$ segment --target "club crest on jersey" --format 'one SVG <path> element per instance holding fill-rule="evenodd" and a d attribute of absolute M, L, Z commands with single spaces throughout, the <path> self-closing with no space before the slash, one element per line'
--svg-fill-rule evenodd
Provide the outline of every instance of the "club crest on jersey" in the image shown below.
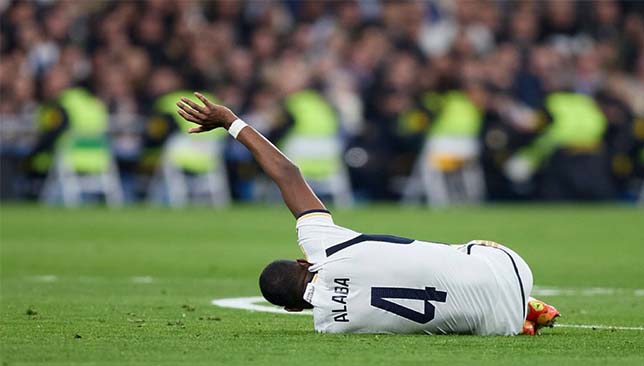
<path fill-rule="evenodd" d="M 333 319 L 337 322 L 349 322 L 347 310 L 347 306 L 346 299 L 349 293 L 349 283 L 350 279 L 346 278 L 335 278 L 334 281 L 335 285 L 332 298 L 331 297 L 332 302 L 338 303 L 337 309 L 332 309 L 332 313 L 334 313 Z"/>

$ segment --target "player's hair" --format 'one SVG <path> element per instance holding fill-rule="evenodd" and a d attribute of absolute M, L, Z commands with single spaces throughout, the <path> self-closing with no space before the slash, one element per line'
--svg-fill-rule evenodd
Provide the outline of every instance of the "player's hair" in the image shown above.
<path fill-rule="evenodd" d="M 303 269 L 296 261 L 288 260 L 276 260 L 265 267 L 260 276 L 259 281 L 260 289 L 265 299 L 274 305 L 283 306 L 291 308 L 302 308 L 309 307 L 302 298 L 303 290 L 301 287 L 300 280 Z"/>

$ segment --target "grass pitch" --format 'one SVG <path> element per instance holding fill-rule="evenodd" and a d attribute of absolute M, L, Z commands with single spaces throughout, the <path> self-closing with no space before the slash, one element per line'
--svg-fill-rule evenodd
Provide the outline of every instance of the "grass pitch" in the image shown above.
<path fill-rule="evenodd" d="M 1 260 L 0 355 L 3 365 L 42 364 L 143 365 L 282 364 L 347 365 L 454 364 L 511 365 L 537 362 L 541 364 L 598 364 L 644 365 L 644 330 L 548 328 L 541 337 L 496 337 L 400 335 L 329 335 L 313 333 L 310 317 L 253 312 L 220 308 L 209 304 L 215 298 L 259 295 L 257 277 L 264 265 L 273 259 L 301 257 L 295 238 L 294 221 L 284 208 L 239 207 L 227 210 L 189 209 L 177 211 L 157 209 L 135 208 L 113 211 L 101 208 L 74 210 L 4 205 L 1 212 L 0 227 Z M 395 234 L 421 239 L 459 243 L 478 238 L 494 240 L 516 249 L 532 267 L 536 286 L 554 287 L 559 290 L 541 298 L 557 306 L 564 315 L 563 324 L 643 327 L 644 319 L 644 211 L 635 208 L 608 206 L 511 206 L 438 210 L 377 206 L 333 213 L 336 223 L 362 232 Z"/>

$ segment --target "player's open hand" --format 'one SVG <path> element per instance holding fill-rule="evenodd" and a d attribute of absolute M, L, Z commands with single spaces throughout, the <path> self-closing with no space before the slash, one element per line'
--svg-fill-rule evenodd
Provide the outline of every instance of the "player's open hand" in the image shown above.
<path fill-rule="evenodd" d="M 202 106 L 185 97 L 176 103 L 179 108 L 177 112 L 185 119 L 198 125 L 190 129 L 188 133 L 199 133 L 209 131 L 220 127 L 227 128 L 238 118 L 230 109 L 224 106 L 213 103 L 200 93 L 194 92 L 195 96 L 205 105 Z"/>

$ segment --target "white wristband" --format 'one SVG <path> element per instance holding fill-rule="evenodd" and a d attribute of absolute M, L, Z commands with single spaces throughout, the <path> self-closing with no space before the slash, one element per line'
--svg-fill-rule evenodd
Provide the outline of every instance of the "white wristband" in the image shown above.
<path fill-rule="evenodd" d="M 231 124 L 228 130 L 228 132 L 233 138 L 237 139 L 237 137 L 243 128 L 247 127 L 249 125 L 242 120 L 238 118 Z"/>

